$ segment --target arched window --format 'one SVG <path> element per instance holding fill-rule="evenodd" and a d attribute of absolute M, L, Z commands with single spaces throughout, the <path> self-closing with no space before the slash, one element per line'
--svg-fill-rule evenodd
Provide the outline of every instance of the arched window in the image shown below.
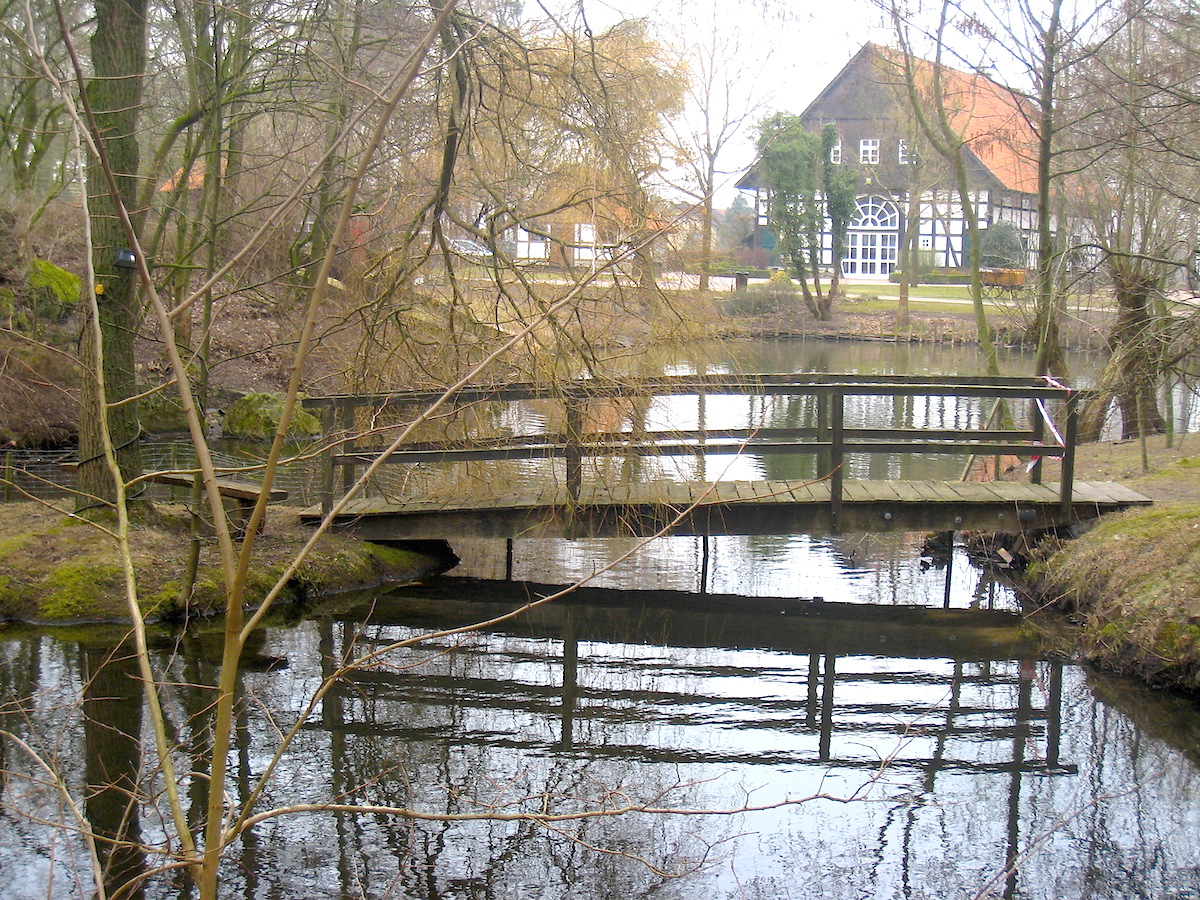
<path fill-rule="evenodd" d="M 843 274 L 847 276 L 889 276 L 896 266 L 899 241 L 900 213 L 895 204 L 886 198 L 872 195 L 858 199 L 856 216 L 849 225 L 846 253 L 842 263 Z"/>

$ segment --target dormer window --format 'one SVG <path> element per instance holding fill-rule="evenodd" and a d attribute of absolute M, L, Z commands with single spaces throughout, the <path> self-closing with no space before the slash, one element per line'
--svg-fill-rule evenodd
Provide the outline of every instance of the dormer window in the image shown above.
<path fill-rule="evenodd" d="M 831 164 L 840 165 L 842 162 L 842 143 L 840 139 L 831 147 L 829 156 Z"/>
<path fill-rule="evenodd" d="M 875 165 L 879 163 L 879 157 L 880 141 L 877 139 L 865 139 L 860 141 L 860 164 L 867 165 Z"/>

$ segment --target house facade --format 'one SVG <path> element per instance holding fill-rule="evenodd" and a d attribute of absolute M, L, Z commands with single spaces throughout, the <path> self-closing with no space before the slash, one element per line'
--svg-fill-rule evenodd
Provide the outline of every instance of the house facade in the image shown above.
<path fill-rule="evenodd" d="M 969 266 L 968 228 L 951 165 L 928 147 L 913 111 L 903 72 L 903 58 L 898 52 L 868 42 L 800 115 L 804 127 L 814 132 L 832 124 L 839 135 L 830 157 L 832 163 L 857 168 L 857 213 L 850 225 L 842 268 L 844 276 L 859 279 L 886 279 L 900 266 L 906 228 L 914 228 L 915 266 L 920 269 L 961 269 Z M 1035 136 L 1022 98 L 980 74 L 940 69 L 941 92 L 952 127 L 964 139 L 963 154 L 974 212 L 982 231 L 1001 222 L 1010 223 L 1020 235 L 1028 257 L 1024 265 L 1032 266 L 1037 250 L 1036 213 L 1037 168 Z M 761 188 L 752 168 L 737 186 L 753 193 L 756 210 L 755 247 L 772 248 L 769 192 Z M 934 64 L 917 60 L 914 80 L 926 91 L 933 82 Z M 825 235 L 824 265 L 832 265 L 829 235 Z"/>

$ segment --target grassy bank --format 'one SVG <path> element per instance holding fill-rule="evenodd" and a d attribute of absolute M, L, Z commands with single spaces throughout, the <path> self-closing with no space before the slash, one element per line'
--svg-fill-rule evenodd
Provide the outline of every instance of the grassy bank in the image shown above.
<path fill-rule="evenodd" d="M 1043 548 L 1046 555 L 1029 572 L 1037 597 L 1046 608 L 1066 613 L 1075 627 L 1068 634 L 1070 649 L 1081 658 L 1113 671 L 1142 678 L 1150 683 L 1200 692 L 1200 436 L 1188 435 L 1170 449 L 1161 435 L 1146 442 L 1149 471 L 1143 471 L 1143 449 L 1139 441 L 1082 446 L 1075 475 L 1082 480 L 1120 481 L 1156 501 L 1154 507 L 1105 517 L 1093 529 L 1075 539 Z"/>
<path fill-rule="evenodd" d="M 714 295 L 725 318 L 723 324 L 724 332 L 739 336 L 800 337 L 833 340 L 869 340 L 920 344 L 973 345 L 979 340 L 968 290 L 960 286 L 930 286 L 927 294 L 914 293 L 909 302 L 908 321 L 899 321 L 895 284 L 852 284 L 843 286 L 845 296 L 834 305 L 833 319 L 823 322 L 813 319 L 794 292 L 759 284 L 743 295 Z M 1111 313 L 1104 298 L 1082 296 L 1071 299 L 1071 315 L 1062 322 L 1061 340 L 1067 349 L 1099 349 Z M 988 297 L 984 304 L 992 342 L 1002 346 L 1029 345 L 1028 333 L 1033 313 L 1027 304 L 1004 298 Z"/>
<path fill-rule="evenodd" d="M 34 503 L 0 504 L 0 620 L 57 623 L 129 621 L 120 562 L 112 539 L 93 526 L 68 516 L 64 511 Z M 135 528 L 131 540 L 141 608 L 148 619 L 168 621 L 220 612 L 225 602 L 215 546 L 206 541 L 194 590 L 186 607 L 180 598 L 188 549 L 187 516 L 177 507 L 160 505 L 161 523 Z M 419 554 L 330 534 L 287 586 L 284 603 L 295 609 L 329 594 L 384 584 L 410 582 L 437 568 L 437 561 Z M 297 522 L 294 510 L 272 508 L 266 528 L 256 543 L 256 561 L 250 573 L 247 600 L 251 605 L 264 596 L 308 537 L 309 530 Z"/>

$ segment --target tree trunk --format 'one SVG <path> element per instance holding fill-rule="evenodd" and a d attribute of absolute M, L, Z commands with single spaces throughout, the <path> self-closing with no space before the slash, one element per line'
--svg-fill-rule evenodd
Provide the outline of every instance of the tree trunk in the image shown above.
<path fill-rule="evenodd" d="M 971 275 L 971 294 L 977 337 L 984 360 L 988 377 L 1000 376 L 997 353 L 991 337 L 983 301 L 982 283 L 980 271 L 981 263 L 981 249 L 980 232 L 974 199 L 971 195 L 964 161 L 961 153 L 955 158 L 955 173 L 962 214 L 966 228 L 967 251 Z"/>
<path fill-rule="evenodd" d="M 1123 440 L 1165 431 L 1165 422 L 1159 410 L 1157 388 L 1162 372 L 1162 356 L 1157 334 L 1158 322 L 1149 307 L 1160 286 L 1154 276 L 1136 271 L 1136 266 L 1126 261 L 1112 261 L 1117 317 L 1109 342 L 1111 355 L 1100 377 L 1095 397 L 1084 410 L 1080 422 L 1080 441 L 1099 440 L 1110 406 L 1115 402 L 1121 415 L 1121 434 Z"/>
<path fill-rule="evenodd" d="M 1060 320 L 1063 314 L 1062 299 L 1054 278 L 1054 237 L 1051 226 L 1051 168 L 1056 130 L 1054 118 L 1057 68 L 1059 64 L 1059 35 L 1062 0 L 1053 0 L 1048 27 L 1045 31 L 1038 101 L 1037 218 L 1038 245 L 1036 278 L 1037 306 L 1035 321 L 1037 352 L 1035 364 L 1036 374 L 1065 376 L 1067 372 L 1060 336 Z"/>
<path fill-rule="evenodd" d="M 1161 366 L 1161 352 L 1157 344 L 1155 321 L 1150 306 L 1158 286 L 1153 278 L 1139 275 L 1122 266 L 1115 272 L 1114 283 L 1118 311 L 1112 339 L 1113 354 L 1110 362 L 1115 368 L 1115 397 L 1122 414 L 1122 437 L 1126 439 L 1163 431 L 1165 427 L 1158 405 L 1157 390 Z"/>
<path fill-rule="evenodd" d="M 712 263 L 713 225 L 714 210 L 713 205 L 713 192 L 715 185 L 715 157 L 709 156 L 706 172 L 707 183 L 702 187 L 705 192 L 703 200 L 701 226 L 701 251 L 699 279 L 699 290 L 706 293 L 710 287 L 710 275 Z"/>
<path fill-rule="evenodd" d="M 896 325 L 899 330 L 909 329 L 911 323 L 909 301 L 912 284 L 917 283 L 918 269 L 917 239 L 920 216 L 920 191 L 915 182 L 915 167 L 910 167 L 909 184 L 907 192 L 907 205 L 904 226 L 901 236 L 901 277 Z"/>
<path fill-rule="evenodd" d="M 79 488 L 77 507 L 81 512 L 115 500 L 117 490 L 104 463 L 104 432 L 110 435 L 125 483 L 141 474 L 140 429 L 136 403 L 128 400 L 137 393 L 133 343 L 141 322 L 135 269 L 114 266 L 115 253 L 130 246 L 118 214 L 118 202 L 128 209 L 136 231 L 143 216 L 134 208 L 140 159 L 137 137 L 145 59 L 145 0 L 96 0 L 95 9 L 96 29 L 91 41 L 93 74 L 86 91 L 120 196 L 114 198 L 101 163 L 93 159 L 86 172 L 93 238 L 93 265 L 97 288 L 98 323 L 87 316 L 79 351 L 85 373 L 81 399 Z M 96 327 L 101 335 L 100 359 L 94 337 Z"/>

